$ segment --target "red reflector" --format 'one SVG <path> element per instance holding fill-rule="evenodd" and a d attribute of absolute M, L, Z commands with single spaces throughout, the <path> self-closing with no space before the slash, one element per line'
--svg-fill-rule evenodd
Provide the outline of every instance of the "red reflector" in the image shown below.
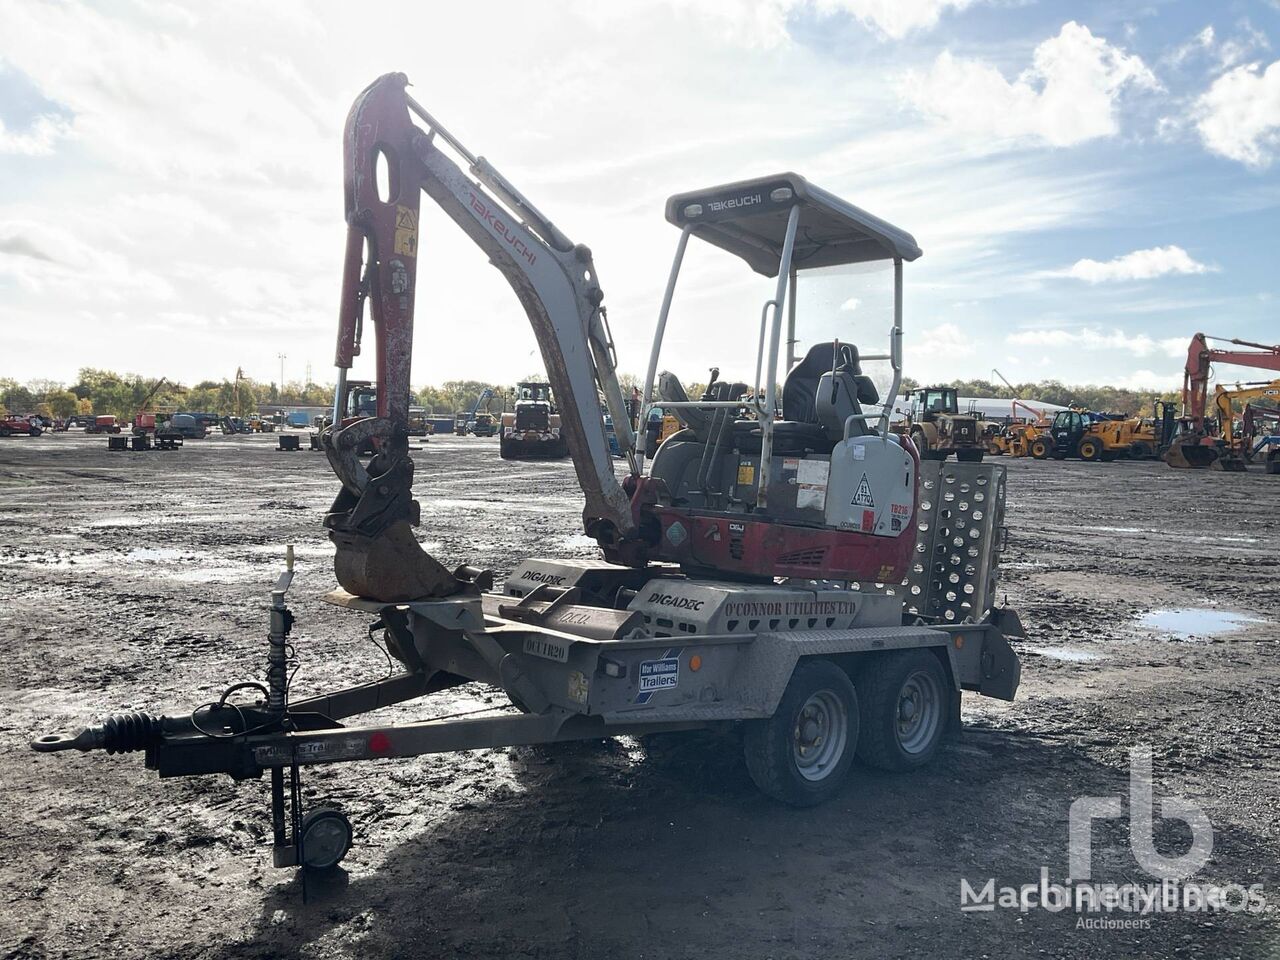
<path fill-rule="evenodd" d="M 391 749 L 391 741 L 389 736 L 383 732 L 377 732 L 370 736 L 368 743 L 368 747 L 371 752 L 375 754 L 383 754 L 388 753 Z"/>

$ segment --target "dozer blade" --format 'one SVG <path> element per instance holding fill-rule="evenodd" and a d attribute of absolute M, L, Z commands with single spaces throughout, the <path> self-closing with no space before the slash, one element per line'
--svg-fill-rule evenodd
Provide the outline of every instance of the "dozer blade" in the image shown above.
<path fill-rule="evenodd" d="M 336 577 L 341 587 L 353 595 L 382 602 L 400 602 L 448 597 L 466 591 L 472 585 L 458 577 L 423 550 L 413 533 L 409 521 L 402 519 L 393 522 L 373 538 L 352 532 L 333 530 L 329 535 L 337 547 L 334 564 Z"/>
<path fill-rule="evenodd" d="M 1170 467 L 1182 469 L 1201 469 L 1210 467 L 1218 457 L 1218 452 L 1215 448 L 1207 446 L 1195 441 L 1190 441 L 1183 443 L 1174 443 L 1168 449 L 1164 457 Z"/>

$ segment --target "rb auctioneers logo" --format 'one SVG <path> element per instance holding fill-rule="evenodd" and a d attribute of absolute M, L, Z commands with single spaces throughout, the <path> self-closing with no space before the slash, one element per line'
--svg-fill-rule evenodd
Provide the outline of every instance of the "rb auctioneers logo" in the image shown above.
<path fill-rule="evenodd" d="M 1092 822 L 1101 819 L 1119 819 L 1122 815 L 1122 796 L 1085 796 L 1072 802 L 1069 814 L 1069 875 L 1064 883 L 1050 882 L 1048 867 L 1041 867 L 1039 883 L 997 887 L 994 877 L 975 887 L 966 877 L 960 880 L 960 909 L 964 912 L 993 912 L 998 908 L 1019 910 L 1043 909 L 1056 914 L 1071 907 L 1076 914 L 1130 914 L 1126 918 L 1080 916 L 1075 926 L 1086 929 L 1149 928 L 1151 914 L 1182 912 L 1247 912 L 1257 914 L 1268 908 L 1261 884 L 1244 885 L 1233 883 L 1222 886 L 1184 882 L 1207 864 L 1213 849 L 1213 828 L 1202 809 L 1179 796 L 1161 800 L 1162 818 L 1180 820 L 1189 827 L 1192 841 L 1187 853 L 1166 857 L 1155 848 L 1151 748 L 1145 744 L 1130 748 L 1129 831 L 1131 848 L 1138 865 L 1159 883 L 1092 883 Z"/>

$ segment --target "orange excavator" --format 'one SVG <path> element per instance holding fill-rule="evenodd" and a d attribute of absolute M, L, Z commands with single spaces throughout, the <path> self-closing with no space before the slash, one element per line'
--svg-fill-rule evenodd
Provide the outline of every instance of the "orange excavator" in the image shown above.
<path fill-rule="evenodd" d="M 1216 362 L 1276 371 L 1280 371 L 1280 345 L 1266 345 L 1238 339 L 1214 337 L 1196 332 L 1189 345 L 1182 391 L 1182 416 L 1171 424 L 1170 435 L 1163 438 L 1167 447 L 1162 457 L 1174 468 L 1205 468 L 1213 466 L 1220 457 L 1224 443 L 1208 414 L 1208 388 L 1212 364 Z M 1210 346 L 1210 340 L 1248 349 L 1230 349 Z"/>

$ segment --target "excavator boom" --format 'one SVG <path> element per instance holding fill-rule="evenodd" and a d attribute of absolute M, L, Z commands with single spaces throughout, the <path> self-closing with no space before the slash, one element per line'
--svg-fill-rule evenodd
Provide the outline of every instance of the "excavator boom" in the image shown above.
<path fill-rule="evenodd" d="M 337 417 L 325 450 L 344 487 L 325 521 L 338 548 L 335 564 L 340 584 L 351 593 L 385 602 L 448 596 L 475 588 L 421 551 L 409 528 L 417 523 L 419 509 L 410 496 L 413 468 L 406 439 L 418 269 L 420 195 L 425 192 L 483 251 L 512 286 L 533 327 L 561 416 L 561 424 L 585 498 L 584 525 L 602 543 L 617 544 L 634 536 L 637 520 L 614 472 L 598 395 L 605 396 L 621 448 L 637 473 L 633 437 L 616 371 L 616 359 L 590 249 L 570 241 L 482 157 L 474 156 L 406 93 L 407 77 L 388 73 L 360 93 L 348 116 L 344 141 L 344 170 L 347 236 L 335 363 L 339 371 L 337 397 L 344 395 L 346 376 L 360 350 L 366 300 L 376 332 L 377 416 L 342 427 Z M 377 453 L 366 467 L 356 456 L 356 449 L 371 441 Z M 470 177 L 441 148 L 441 140 L 467 163 Z M 411 111 L 427 124 L 425 130 L 412 122 Z"/>

